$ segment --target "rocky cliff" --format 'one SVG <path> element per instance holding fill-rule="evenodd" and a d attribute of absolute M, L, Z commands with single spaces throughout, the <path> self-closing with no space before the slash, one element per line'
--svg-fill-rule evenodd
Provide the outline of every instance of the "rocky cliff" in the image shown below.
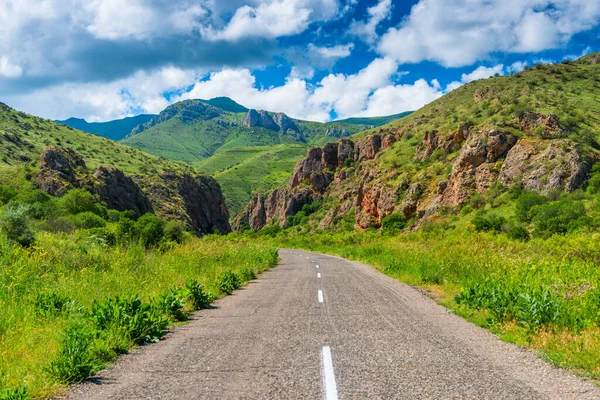
<path fill-rule="evenodd" d="M 112 165 L 102 165 L 93 171 L 88 169 L 83 159 L 71 149 L 52 146 L 43 151 L 34 181 L 37 187 L 54 196 L 62 196 L 69 190 L 76 188 L 88 190 L 110 209 L 134 211 L 138 216 L 150 212 L 168 220 L 180 220 L 186 223 L 188 227 L 198 234 L 220 233 L 224 234 L 230 232 L 229 216 L 220 187 L 215 180 L 209 177 L 178 172 L 164 172 L 154 176 L 135 175 L 129 176 Z"/>
<path fill-rule="evenodd" d="M 284 227 L 289 217 L 301 210 L 303 205 L 322 199 L 321 210 L 313 221 L 321 229 L 331 229 L 345 214 L 354 213 L 355 228 L 363 229 L 380 226 L 382 219 L 393 213 L 399 213 L 418 226 L 419 222 L 450 213 L 458 214 L 462 207 L 476 194 L 483 194 L 494 187 L 518 187 L 544 194 L 560 191 L 570 192 L 586 187 L 593 166 L 600 158 L 600 145 L 597 140 L 600 127 L 594 116 L 600 106 L 597 93 L 600 69 L 593 56 L 584 61 L 557 65 L 540 66 L 513 76 L 493 78 L 468 84 L 395 124 L 391 124 L 355 141 L 345 139 L 309 150 L 306 157 L 298 162 L 287 186 L 267 195 L 258 194 L 236 219 L 234 227 L 250 227 L 255 230 L 276 222 Z M 554 88 L 568 85 L 576 96 L 568 96 Z M 582 99 L 590 99 L 586 106 L 582 106 Z"/>

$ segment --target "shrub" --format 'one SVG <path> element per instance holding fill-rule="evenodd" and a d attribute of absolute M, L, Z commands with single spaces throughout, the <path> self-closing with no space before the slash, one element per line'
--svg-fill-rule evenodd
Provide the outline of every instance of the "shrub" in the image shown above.
<path fill-rule="evenodd" d="M 568 199 L 552 202 L 533 207 L 530 212 L 534 216 L 533 221 L 535 227 L 534 231 L 534 235 L 544 237 L 548 237 L 557 234 L 563 234 L 591 224 L 591 220 L 587 217 L 584 205 L 581 201 L 573 201 Z"/>
<path fill-rule="evenodd" d="M 188 297 L 191 302 L 196 310 L 208 308 L 211 302 L 211 295 L 205 291 L 201 284 L 194 280 L 188 280 L 186 283 L 186 287 L 188 291 Z"/>
<path fill-rule="evenodd" d="M 134 225 L 135 231 L 143 245 L 148 248 L 158 244 L 163 237 L 164 233 L 164 225 L 162 221 L 153 214 L 149 213 L 145 214 L 136 221 Z"/>
<path fill-rule="evenodd" d="M 129 242 L 137 239 L 137 236 L 135 227 L 135 223 L 133 220 L 126 218 L 121 218 L 118 223 L 116 231 L 117 239 L 122 242 Z"/>
<path fill-rule="evenodd" d="M 522 226 L 516 225 L 514 226 L 513 226 L 507 231 L 507 235 L 510 239 L 523 241 L 527 241 L 530 239 L 530 235 L 528 230 Z"/>
<path fill-rule="evenodd" d="M 92 348 L 94 333 L 84 322 L 79 321 L 68 326 L 60 343 L 60 348 L 56 358 L 47 365 L 46 371 L 59 382 L 67 384 L 79 382 L 90 376 L 102 366 L 93 358 Z"/>
<path fill-rule="evenodd" d="M 176 221 L 172 220 L 167 222 L 164 227 L 164 235 L 165 239 L 179 243 L 182 242 L 186 232 L 186 228 L 184 224 L 180 221 Z"/>
<path fill-rule="evenodd" d="M 548 199 L 544 196 L 533 192 L 526 191 L 521 193 L 517 198 L 515 204 L 515 215 L 519 221 L 524 222 L 530 222 L 533 216 L 531 214 L 531 209 L 536 206 L 547 203 Z"/>
<path fill-rule="evenodd" d="M 596 194 L 600 192 L 600 163 L 597 163 L 593 165 L 591 176 L 588 182 L 587 192 L 591 194 Z"/>
<path fill-rule="evenodd" d="M 90 239 L 95 240 L 99 244 L 107 246 L 113 246 L 117 243 L 117 238 L 115 233 L 109 229 L 105 228 L 93 228 L 88 231 Z"/>
<path fill-rule="evenodd" d="M 19 205 L 21 206 L 5 207 L 4 212 L 0 217 L 0 228 L 8 239 L 19 244 L 24 247 L 30 247 L 34 242 L 35 236 L 30 226 L 30 222 L 28 216 L 27 217 L 28 206 Z"/>
<path fill-rule="evenodd" d="M 99 208 L 96 204 L 96 200 L 92 194 L 83 189 L 73 189 L 66 193 L 59 201 L 60 208 L 69 214 L 73 214 L 74 215 L 85 212 L 92 212 L 96 214 L 102 214 Z"/>
<path fill-rule="evenodd" d="M 178 286 L 177 288 L 169 289 L 165 291 L 156 299 L 154 303 L 163 314 L 171 316 L 177 321 L 185 320 L 186 317 L 183 311 L 186 305 L 186 300 L 187 296 L 184 289 Z"/>
<path fill-rule="evenodd" d="M 169 321 L 161 315 L 159 310 L 153 305 L 144 303 L 138 298 L 124 299 L 118 297 L 114 298 L 108 298 L 101 302 L 95 300 L 92 306 L 91 319 L 100 332 L 121 331 L 128 339 L 137 344 L 156 342 L 162 337 Z"/>
<path fill-rule="evenodd" d="M 244 282 L 245 282 L 256 279 L 256 275 L 252 268 L 249 267 L 245 267 L 241 269 L 240 274 L 240 279 Z"/>
<path fill-rule="evenodd" d="M 406 227 L 406 221 L 405 217 L 401 214 L 390 214 L 382 219 L 381 225 L 382 229 L 385 233 L 396 233 L 402 230 Z"/>
<path fill-rule="evenodd" d="M 94 213 L 89 211 L 85 211 L 78 214 L 73 217 L 73 221 L 77 227 L 82 229 L 101 228 L 106 226 L 106 221 L 99 216 Z"/>
<path fill-rule="evenodd" d="M 505 222 L 505 218 L 498 216 L 494 214 L 490 214 L 486 216 L 477 215 L 473 218 L 471 222 L 474 226 L 477 232 L 493 232 L 498 233 L 502 231 L 502 226 Z"/>
<path fill-rule="evenodd" d="M 217 281 L 217 285 L 220 290 L 225 294 L 229 295 L 235 290 L 241 287 L 241 282 L 237 274 L 230 270 L 228 270 L 219 275 Z"/>
<path fill-rule="evenodd" d="M 61 314 L 67 311 L 73 305 L 73 301 L 67 297 L 60 296 L 55 292 L 50 293 L 38 293 L 35 300 L 35 312 L 37 316 L 44 317 L 53 317 Z"/>

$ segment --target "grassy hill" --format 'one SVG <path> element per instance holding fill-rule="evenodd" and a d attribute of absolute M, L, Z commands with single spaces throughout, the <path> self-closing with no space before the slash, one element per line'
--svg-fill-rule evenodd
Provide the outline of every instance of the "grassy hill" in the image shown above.
<path fill-rule="evenodd" d="M 133 174 L 144 173 L 153 173 L 168 170 L 189 168 L 184 165 L 163 159 L 99 136 L 74 129 L 49 120 L 29 115 L 15 110 L 4 104 L 0 103 L 0 166 L 11 167 L 27 164 L 36 164 L 41 152 L 46 146 L 53 145 L 60 147 L 70 147 L 83 157 L 90 168 L 95 168 L 102 164 L 113 164 L 124 172 Z"/>
<path fill-rule="evenodd" d="M 61 124 L 86 132 L 91 133 L 113 140 L 117 141 L 121 140 L 131 133 L 134 128 L 139 125 L 147 122 L 156 116 L 152 114 L 143 114 L 122 119 L 104 122 L 98 122 L 90 123 L 83 119 L 76 118 L 72 118 L 62 121 L 55 121 Z"/>
<path fill-rule="evenodd" d="M 222 187 L 226 202 L 231 216 L 235 216 L 248 203 L 255 192 L 265 192 L 287 181 L 292 172 L 296 162 L 306 154 L 307 146 L 300 144 L 281 145 L 250 147 L 243 147 L 221 150 L 215 153 L 212 157 L 194 164 L 194 168 L 213 176 Z"/>
<path fill-rule="evenodd" d="M 132 134 L 123 141 L 123 143 L 166 158 L 191 163 L 203 160 L 211 156 L 218 150 L 230 149 L 238 147 L 268 146 L 282 144 L 299 144 L 318 145 L 380 125 L 403 115 L 378 118 L 365 118 L 327 123 L 305 121 L 289 118 L 283 114 L 270 112 L 259 115 L 253 110 L 249 110 L 228 98 L 218 98 L 210 100 L 188 100 L 171 105 L 158 116 L 133 130 Z M 257 119 L 251 121 L 248 113 L 254 111 Z"/>

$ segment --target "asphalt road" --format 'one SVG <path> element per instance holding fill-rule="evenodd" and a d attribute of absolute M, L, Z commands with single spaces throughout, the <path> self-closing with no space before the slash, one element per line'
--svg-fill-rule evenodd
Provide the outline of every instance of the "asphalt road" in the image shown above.
<path fill-rule="evenodd" d="M 365 265 L 335 257 L 295 250 L 280 250 L 281 263 L 232 295 L 217 301 L 214 309 L 199 311 L 188 325 L 176 328 L 161 342 L 140 348 L 119 360 L 114 367 L 95 378 L 72 388 L 67 396 L 71 399 L 445 399 L 600 399 L 600 389 L 564 371 L 554 368 L 531 353 L 500 341 L 493 335 L 459 318 L 414 289 L 398 282 Z"/>

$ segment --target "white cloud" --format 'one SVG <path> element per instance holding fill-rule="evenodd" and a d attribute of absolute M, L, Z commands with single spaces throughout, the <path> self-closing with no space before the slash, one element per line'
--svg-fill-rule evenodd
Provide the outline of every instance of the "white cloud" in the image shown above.
<path fill-rule="evenodd" d="M 128 78 L 106 84 L 98 83 L 67 83 L 39 90 L 32 93 L 10 96 L 3 99 L 14 108 L 47 118 L 58 119 L 64 119 L 75 116 L 84 118 L 89 121 L 103 121 L 116 119 L 141 113 L 160 113 L 169 103 L 162 94 L 173 91 L 180 90 L 193 84 L 196 80 L 198 75 L 192 71 L 168 67 L 152 73 L 138 72 Z"/>
<path fill-rule="evenodd" d="M 372 116 L 393 114 L 417 109 L 444 94 L 435 80 L 428 84 L 423 78 L 411 84 L 394 84 L 393 78 L 401 74 L 397 73 L 398 66 L 392 59 L 377 59 L 358 73 L 349 75 L 339 74 L 330 74 L 313 86 L 296 76 L 290 75 L 283 86 L 268 88 L 257 88 L 255 79 L 248 69 L 227 69 L 213 73 L 207 79 L 197 82 L 190 91 L 182 95 L 181 99 L 227 96 L 248 107 L 283 112 L 292 117 L 310 120 L 328 121 L 332 112 L 343 118 L 354 116 Z"/>
<path fill-rule="evenodd" d="M 516 73 L 520 72 L 524 70 L 528 63 L 526 62 L 517 61 L 512 64 L 507 68 L 509 73 Z"/>
<path fill-rule="evenodd" d="M 498 65 L 491 67 L 480 66 L 470 73 L 466 74 L 463 73 L 461 77 L 461 81 L 455 81 L 448 84 L 446 88 L 446 92 L 449 92 L 465 84 L 476 80 L 488 78 L 497 74 L 500 75 L 504 75 L 504 64 L 498 64 Z"/>
<path fill-rule="evenodd" d="M 378 39 L 377 28 L 381 22 L 390 17 L 392 5 L 392 0 L 380 0 L 377 5 L 370 7 L 367 11 L 369 16 L 367 21 L 353 21 L 350 27 L 349 32 L 353 35 L 360 37 L 364 41 L 369 44 L 372 44 Z"/>
<path fill-rule="evenodd" d="M 313 44 L 309 44 L 308 48 L 309 52 L 320 58 L 328 60 L 335 60 L 346 57 L 350 56 L 352 50 L 355 45 L 351 43 L 346 45 L 340 45 L 329 47 L 320 47 Z"/>
<path fill-rule="evenodd" d="M 600 16 L 600 2 L 596 0 L 459 0 L 452 1 L 441 0 L 421 0 L 412 9 L 409 16 L 397 27 L 389 29 L 382 37 L 378 45 L 379 52 L 384 55 L 393 57 L 401 63 L 414 63 L 426 60 L 436 61 L 448 67 L 470 65 L 479 60 L 487 58 L 493 52 L 513 52 L 518 53 L 535 52 L 555 48 L 565 44 L 574 34 L 590 29 L 598 24 Z"/>
<path fill-rule="evenodd" d="M 16 78 L 22 75 L 22 68 L 19 66 L 10 62 L 7 57 L 3 56 L 0 59 L 0 75 L 9 78 Z"/>

